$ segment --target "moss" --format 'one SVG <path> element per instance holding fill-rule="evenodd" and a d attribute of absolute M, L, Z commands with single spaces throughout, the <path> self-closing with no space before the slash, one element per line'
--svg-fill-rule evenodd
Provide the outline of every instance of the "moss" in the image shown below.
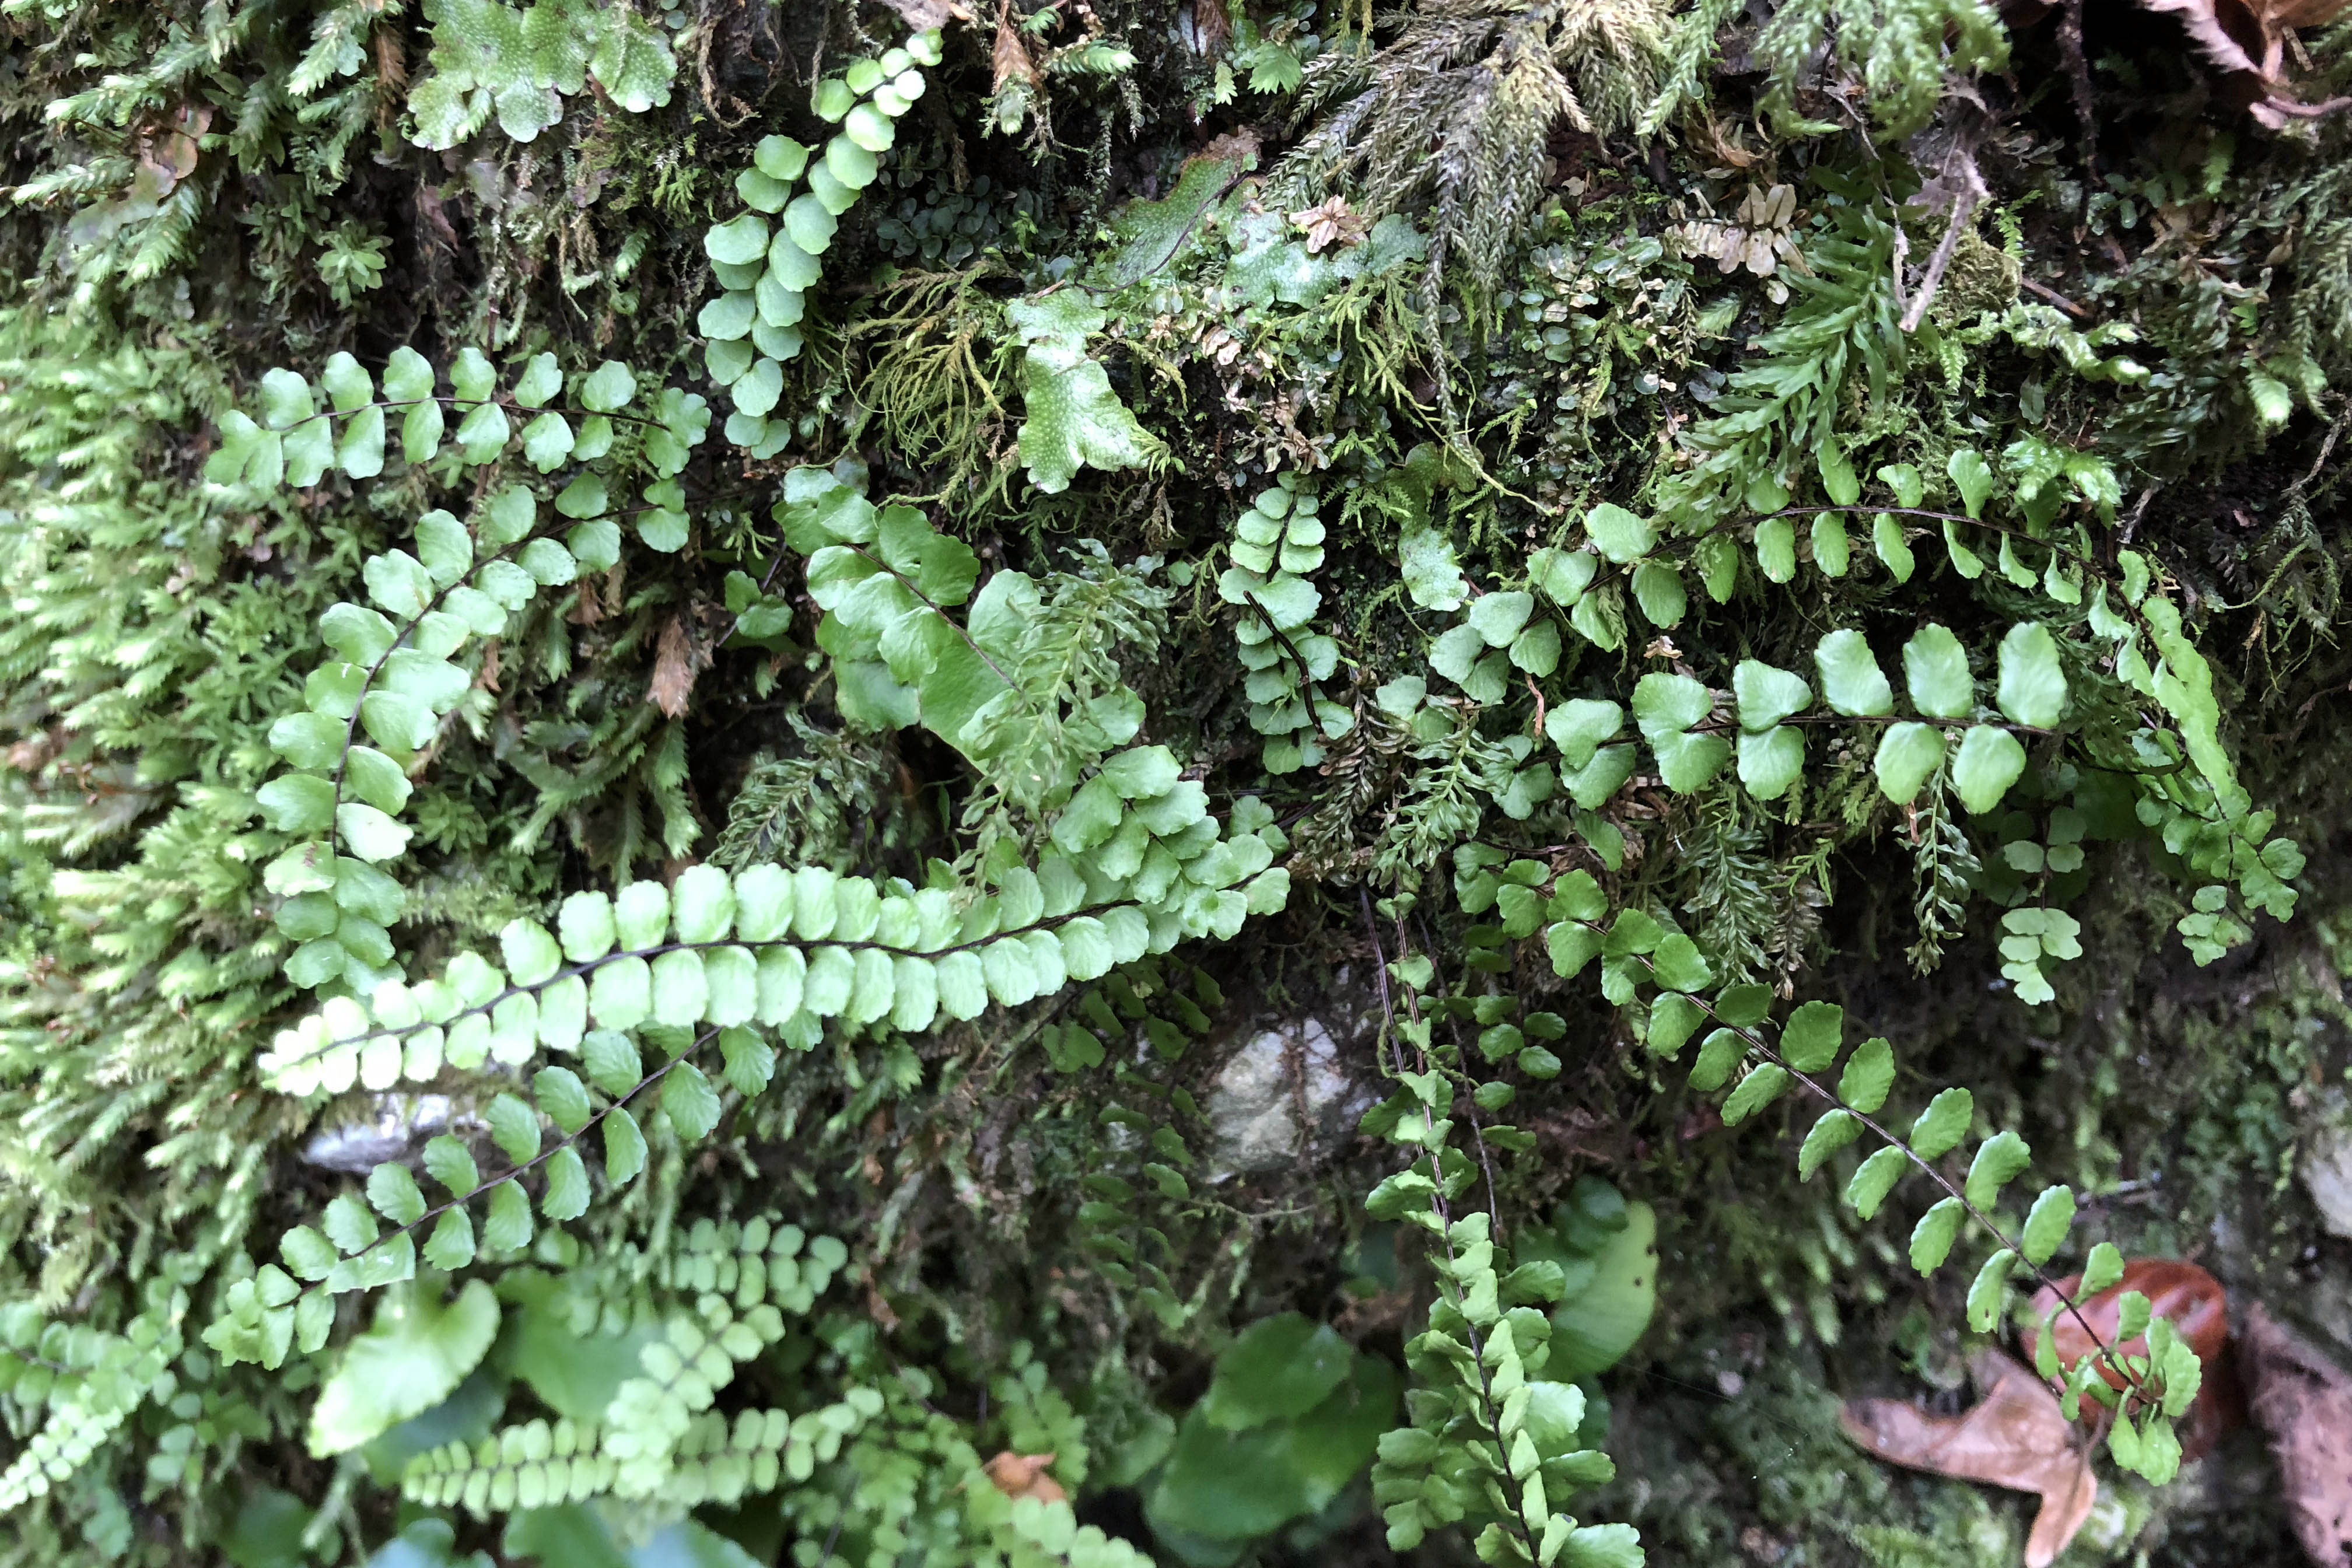
<path fill-rule="evenodd" d="M 963 735 L 869 721 L 845 692 L 829 572 L 793 538 L 806 469 L 917 510 L 927 545 L 1061 585 L 1170 586 L 1165 633 L 1055 641 L 1058 587 L 1011 631 L 1086 675 L 1072 712 L 1165 746 L 1220 820 L 1254 812 L 1280 840 L 1289 902 L 1227 938 L 912 1036 L 808 1016 L 758 1094 L 712 1089 L 720 1109 L 698 1142 L 646 1117 L 649 1171 L 486 1277 L 516 1318 L 574 1295 L 619 1323 L 729 1309 L 664 1272 L 746 1222 L 832 1233 L 847 1267 L 805 1325 L 745 1364 L 717 1409 L 863 1407 L 873 1420 L 782 1502 L 698 1515 L 770 1558 L 967 1561 L 968 1460 L 1066 1448 L 1082 1511 L 1149 1542 L 1124 1504 L 1234 1335 L 1286 1310 L 1393 1363 L 1431 1320 L 1443 1249 L 1363 1200 L 1420 1152 L 1370 1126 L 1214 1180 L 1204 1107 L 1236 1042 L 1270 1016 L 1354 1012 L 1376 984 L 1450 1077 L 1459 1212 L 1491 1209 L 1505 1247 L 1528 1220 L 1599 1175 L 1657 1209 L 1659 1316 L 1633 1355 L 1589 1392 L 1612 1405 L 1618 1480 L 1550 1503 L 1640 1526 L 1656 1563 L 1986 1563 L 2013 1557 L 2023 1501 L 1869 1461 L 1842 1437 L 1840 1400 L 1865 1392 L 1962 1398 L 1967 1266 L 1924 1280 L 1903 1243 L 1930 1195 L 1916 1179 L 1868 1224 L 1839 1199 L 1860 1147 L 1801 1183 L 1795 1154 L 1819 1110 L 1791 1095 L 1733 1129 L 1632 970 L 1562 978 L 1541 933 L 1591 878 L 1612 915 L 1685 933 L 1710 982 L 1837 1004 L 1895 1045 L 1904 1116 L 1949 1084 L 2086 1216 L 2054 1265 L 2095 1240 L 2198 1258 L 2242 1296 L 2347 1300 L 2343 1247 L 2294 1181 L 2295 1152 L 2351 1073 L 2340 454 L 2321 394 L 2352 365 L 2346 132 L 2260 138 L 2207 103 L 2190 68 L 2133 36 L 2097 51 L 2095 147 L 2074 139 L 2063 64 L 2021 22 L 2015 82 L 1970 89 L 2000 133 L 1975 142 L 1938 5 L 1786 8 L 1762 45 L 1710 3 L 1674 21 L 1659 7 L 1425 7 L 1396 22 L 1352 5 L 1028 4 L 950 30 L 824 254 L 762 454 L 723 440 L 696 311 L 715 290 L 705 236 L 763 135 L 824 141 L 815 83 L 904 37 L 918 5 L 637 6 L 678 62 L 643 110 L 598 90 L 525 142 L 494 126 L 447 152 L 412 139 L 435 31 L 462 8 L 18 5 L 0 23 L 0 1336 L 171 1323 L 176 1394 L 112 1431 L 75 1481 L 13 1517 L 0 1563 L 214 1556 L 250 1494 L 320 1516 L 364 1555 L 404 1505 L 308 1450 L 317 1382 L 370 1319 L 354 1298 L 328 1323 L 325 1357 L 279 1372 L 189 1347 L 347 1184 L 300 1152 L 318 1130 L 386 1111 L 371 1091 L 297 1100 L 268 1090 L 255 1058 L 313 1000 L 285 981 L 264 782 L 272 720 L 303 701 L 319 613 L 480 475 L 337 478 L 293 497 L 198 479 L 230 407 L 270 368 L 468 344 L 708 395 L 718 428 L 678 476 L 690 526 L 582 583 L 551 584 L 465 672 L 467 693 L 411 772 L 415 837 L 392 939 L 415 976 L 567 892 L 770 859 L 925 885 L 979 905 L 984 876 L 1056 841 L 1042 767 L 1025 779 L 974 762 Z M 1567 705 L 1688 680 L 1708 710 L 1683 727 L 1746 748 L 1736 691 L 1753 662 L 1822 686 L 1816 649 L 1832 628 L 1863 633 L 1890 678 L 1922 626 L 1948 627 L 1972 680 L 1958 724 L 2006 726 L 2000 647 L 2022 622 L 2064 648 L 2070 705 L 2018 728 L 2025 771 L 1999 809 L 1971 813 L 1948 770 L 1909 805 L 1874 772 L 1879 730 L 1815 710 L 1789 792 L 1667 784 L 1659 736 L 1582 805 L 1548 727 Z M 1322 497 L 1312 612 L 1293 639 L 1328 638 L 1319 761 L 1268 772 L 1243 606 L 1223 591 L 1238 516 L 1277 476 L 1307 476 Z M 2070 1562 L 2283 1561 L 2284 1538 L 2243 1440 L 2226 1466 L 2114 1499 Z M 2122 604 L 2127 545 L 2210 663 L 2210 748 L 2183 766 L 2169 748 L 2194 725 L 2128 681 L 2067 573 Z M 1155 462 L 1081 466 L 1051 495 L 1022 478 L 1031 354 L 1076 355 Z M 1925 325 L 1895 327 L 1937 224 L 1906 201 L 1927 172 L 1858 127 L 1945 116 L 1916 146 L 1971 149 L 1990 193 Z M 1694 215 L 1790 192 L 1779 270 L 1730 275 L 1680 252 Z M 1381 1562 L 1386 1527 L 1354 1472 L 1259 1563 Z M 2029 1005 L 2003 914 L 2050 910 L 2079 924 L 2029 965 L 2055 993 Z M 2225 752 L 2274 825 L 2199 842 Z M 545 1066 L 447 1074 L 459 1131 Z M 1400 1072 L 1401 1028 L 1335 1047 L 1352 1085 Z M 2186 961 L 2183 916 L 2243 918 L 2249 936 L 2200 969 Z M 548 1402 L 502 1348 L 478 1375 L 520 1422 Z M 1826 37 L 1875 107 L 1809 81 Z M 1024 344 L 1017 321 L 1066 309 L 1101 330 Z M 1601 502 L 1656 535 L 1610 552 L 1591 520 Z M 123 193 L 170 170 L 181 201 L 145 216 Z M 507 1550 L 494 1527 L 454 1514 L 459 1547 Z M 27 1434 L 46 1417 L 29 1394 L 0 1413 Z"/>

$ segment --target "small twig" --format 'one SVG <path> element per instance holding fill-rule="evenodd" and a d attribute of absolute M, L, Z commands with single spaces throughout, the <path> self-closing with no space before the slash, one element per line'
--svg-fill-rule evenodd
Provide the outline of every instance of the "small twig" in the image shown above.
<path fill-rule="evenodd" d="M 1966 181 L 1953 199 L 1945 233 L 1929 260 L 1919 289 L 1899 322 L 1900 330 L 1907 335 L 1916 330 L 1932 303 L 1962 233 L 1967 230 L 1977 202 L 1989 194 L 1968 147 L 1956 143 L 1944 168 L 1948 175 L 1956 166 Z"/>
<path fill-rule="evenodd" d="M 2085 195 L 2095 185 L 2097 177 L 2096 143 L 2097 128 L 2093 87 L 2084 45 L 2083 0 L 2064 0 L 2057 32 L 2071 86 L 2074 105 L 2083 136 L 2083 162 L 2087 177 L 2084 184 Z"/>
<path fill-rule="evenodd" d="M 1383 1017 L 1392 1019 L 1394 1014 L 1386 971 L 1387 965 L 1368 888 L 1360 884 L 1360 900 L 1372 947 L 1375 963 L 1375 975 Z M 1391 1031 L 1388 1038 L 1400 1072 L 1403 1070 L 1402 1052 Z"/>
<path fill-rule="evenodd" d="M 1310 723 L 1313 716 L 1312 703 L 1318 694 L 1310 668 L 1303 656 L 1278 626 L 1265 605 L 1255 592 L 1245 591 L 1244 595 L 1265 621 L 1270 633 L 1297 666 L 1302 687 L 1302 697 L 1307 704 Z"/>
<path fill-rule="evenodd" d="M 1506 1237 L 1505 1226 L 1497 1197 L 1491 1156 L 1483 1136 L 1483 1129 L 1477 1115 L 1474 1100 L 1467 1118 L 1482 1167 L 1495 1238 L 1500 1243 Z M 1448 1026 L 1458 1058 L 1466 1062 L 1468 1053 L 1463 1043 L 1459 1020 L 1449 1014 Z M 1435 950 L 1426 921 L 1416 915 L 1416 923 L 1421 929 L 1424 946 L 1433 957 Z"/>
<path fill-rule="evenodd" d="M 2130 545 L 2138 525 L 2157 492 L 2158 487 L 2152 484 L 2143 489 L 2126 520 L 2117 538 L 2119 547 Z"/>
<path fill-rule="evenodd" d="M 1900 316 L 1907 320 L 1909 312 L 1903 276 L 1910 256 L 1907 234 L 1897 212 L 1892 226 L 1893 229 L 1891 282 L 1894 301 Z"/>
<path fill-rule="evenodd" d="M 2084 308 L 2062 294 L 2032 279 L 2021 277 L 2019 280 L 2021 287 L 2079 320 L 2089 320 L 2089 312 Z"/>
<path fill-rule="evenodd" d="M 2273 94 L 2259 106 L 2265 110 L 2284 117 L 2309 119 L 2325 117 L 2352 106 L 2352 97 L 2339 97 L 2317 103 L 2306 104 L 2279 97 Z"/>
<path fill-rule="evenodd" d="M 2326 467 L 2348 422 L 2352 422 L 2352 401 L 2347 401 L 2344 408 L 2328 427 L 2317 458 L 2296 489 L 2305 489 L 2316 480 Z"/>

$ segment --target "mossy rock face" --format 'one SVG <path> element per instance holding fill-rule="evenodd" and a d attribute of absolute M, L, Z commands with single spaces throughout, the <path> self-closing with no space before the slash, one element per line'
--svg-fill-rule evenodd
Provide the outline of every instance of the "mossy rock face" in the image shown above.
<path fill-rule="evenodd" d="M 1843 1396 L 1958 1398 L 1968 1353 L 2037 1285 L 2095 1257 L 2187 1257 L 2337 1349 L 2352 1342 L 2338 1092 L 2348 1068 L 2340 388 L 2352 381 L 2352 121 L 2288 112 L 2352 89 L 2322 28 L 2249 112 L 2170 42 L 2093 16 L 2079 82 L 2051 28 L 1961 4 L 1786 7 L 1759 33 L 1723 5 L 1423 6 L 1393 18 L 1334 0 L 1089 6 L 337 0 L 303 8 L 42 0 L 0 20 L 0 689 L 1 1565 L 519 1561 L 1134 1564 L 1427 1562 L 1978 1563 L 2015 1555 L 2028 1518 L 2011 1497 L 1880 1467 L 1837 1434 Z M 2116 1475 L 2069 1561 L 2284 1562 L 2288 1540 L 2251 1437 L 2164 1486 Z"/>

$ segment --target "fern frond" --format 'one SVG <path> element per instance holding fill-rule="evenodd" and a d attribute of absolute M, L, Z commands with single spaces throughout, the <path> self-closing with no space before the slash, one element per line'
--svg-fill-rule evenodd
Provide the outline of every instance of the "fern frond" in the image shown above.
<path fill-rule="evenodd" d="M 1669 7 L 1650 0 L 1441 0 L 1408 16 L 1397 36 L 1370 57 L 1333 50 L 1309 65 L 1303 110 L 1323 114 L 1275 174 L 1286 203 L 1302 206 L 1350 185 L 1354 208 L 1368 221 L 1433 197 L 1433 267 L 1456 249 L 1474 283 L 1488 288 L 1544 197 L 1549 135 L 1559 119 L 1601 138 L 1625 133 L 1657 93 L 1668 68 Z"/>
<path fill-rule="evenodd" d="M 854 732 L 826 733 L 796 711 L 788 718 L 802 749 L 799 755 L 781 757 L 765 752 L 756 761 L 730 807 L 728 820 L 708 858 L 731 872 L 762 862 L 825 864 L 845 870 L 857 848 L 896 843 L 897 762 L 889 751 Z"/>

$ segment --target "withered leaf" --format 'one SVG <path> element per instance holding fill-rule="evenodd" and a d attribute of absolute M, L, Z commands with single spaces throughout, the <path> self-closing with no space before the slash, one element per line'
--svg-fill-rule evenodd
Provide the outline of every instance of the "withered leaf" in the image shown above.
<path fill-rule="evenodd" d="M 1190 26 L 1186 37 L 1196 53 L 1212 57 L 1225 48 L 1231 38 L 1233 28 L 1224 0 L 1194 0 L 1190 8 Z"/>
<path fill-rule="evenodd" d="M 2273 1321 L 2258 1302 L 2248 1307 L 2240 1348 L 2253 1419 L 2267 1436 L 2278 1462 L 2293 1523 L 2300 1542 L 2313 1563 L 2336 1568 L 2352 1562 L 2352 1378 L 2307 1340 Z"/>
<path fill-rule="evenodd" d="M 2071 1542 L 2095 1504 L 2098 1485 L 2053 1394 L 2030 1369 L 2002 1352 L 1988 1351 L 1972 1359 L 1969 1369 L 1982 1396 L 1979 1404 L 1956 1418 L 1927 1415 L 1904 1400 L 1874 1399 L 1848 1402 L 1841 1421 L 1849 1436 L 1882 1459 L 1914 1468 L 2039 1494 L 2042 1500 L 2026 1545 L 2025 1568 L 2046 1568 Z"/>
<path fill-rule="evenodd" d="M 2070 1368 L 2095 1347 L 2090 1330 L 2109 1340 L 2118 1325 L 2122 1294 L 2137 1291 L 2147 1299 L 2153 1316 L 2167 1318 L 2203 1362 L 2218 1357 L 2229 1336 L 2226 1291 L 2212 1275 L 2196 1265 L 2172 1259 L 2137 1258 L 2126 1262 L 2120 1282 L 2079 1304 L 2079 1314 L 2060 1312 L 2053 1333 L 2061 1364 Z M 2038 1321 L 2059 1304 L 2060 1293 L 2071 1294 L 2079 1285 L 2081 1276 L 2071 1276 L 2036 1293 L 2032 1309 Z M 2126 1354 L 2143 1356 L 2147 1353 L 2144 1336 L 2117 1347 Z M 2036 1335 L 2030 1331 L 2024 1340 L 2029 1355 L 2033 1352 Z M 2122 1387 L 2118 1375 L 2107 1368 L 2109 1386 Z"/>
<path fill-rule="evenodd" d="M 992 1484 L 1008 1497 L 1016 1500 L 1031 1497 L 1048 1502 L 1067 1500 L 1066 1491 L 1048 1471 L 1058 1457 L 1052 1453 L 1024 1457 L 1004 1449 L 990 1459 L 982 1468 Z"/>
<path fill-rule="evenodd" d="M 649 684 L 647 697 L 667 718 L 677 719 L 686 712 L 695 679 L 696 669 L 682 620 L 674 616 L 664 626 L 657 642 L 655 668 Z"/>
<path fill-rule="evenodd" d="M 1752 184 L 1729 220 L 1696 219 L 1675 226 L 1669 233 L 1685 256 L 1713 258 L 1719 272 L 1727 274 L 1742 268 L 1758 277 L 1770 277 L 1784 261 L 1802 271 L 1804 264 L 1790 232 L 1796 211 L 1793 187 L 1783 183 L 1768 188 Z"/>
<path fill-rule="evenodd" d="M 884 0 L 900 16 L 912 30 L 920 31 L 942 27 L 950 19 L 970 22 L 972 15 L 969 7 L 959 0 Z"/>
<path fill-rule="evenodd" d="M 1344 197 L 1334 195 L 1319 205 L 1289 214 L 1289 223 L 1306 232 L 1306 247 L 1310 255 L 1318 253 L 1337 241 L 1353 243 L 1362 236 L 1363 226 L 1361 219 L 1349 209 Z"/>
<path fill-rule="evenodd" d="M 1039 80 L 1039 73 L 1024 44 L 1012 23 L 1010 7 L 1001 9 L 992 53 L 992 91 L 1002 92 L 1008 82 L 1016 81 L 1034 88 Z"/>

